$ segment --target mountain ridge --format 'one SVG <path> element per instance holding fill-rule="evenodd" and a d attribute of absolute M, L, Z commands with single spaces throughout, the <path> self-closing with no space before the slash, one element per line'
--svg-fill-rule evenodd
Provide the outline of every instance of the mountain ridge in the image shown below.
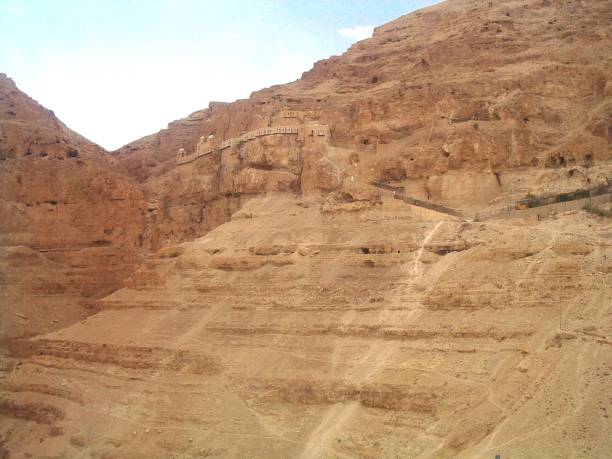
<path fill-rule="evenodd" d="M 609 410 L 612 273 L 612 234 L 610 193 L 589 200 L 590 190 L 609 190 L 612 171 L 611 3 L 607 1 L 517 0 L 504 1 L 452 0 L 418 11 L 377 28 L 373 37 L 352 46 L 345 54 L 315 63 L 298 81 L 261 90 L 234 103 L 215 103 L 109 155 L 85 144 L 63 142 L 60 127 L 18 92 L 0 91 L 0 352 L 0 457 L 291 457 L 472 458 L 609 457 L 612 450 Z M 524 209 L 530 203 L 546 203 L 551 196 L 586 199 Z"/>

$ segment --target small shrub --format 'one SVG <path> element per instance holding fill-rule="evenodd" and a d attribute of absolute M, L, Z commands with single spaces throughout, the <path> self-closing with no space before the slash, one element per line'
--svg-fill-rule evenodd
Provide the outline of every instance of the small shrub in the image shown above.
<path fill-rule="evenodd" d="M 584 205 L 583 210 L 584 210 L 589 213 L 603 217 L 612 218 L 612 209 L 604 209 L 593 204 L 589 202 Z"/>
<path fill-rule="evenodd" d="M 526 198 L 524 202 L 529 208 L 533 207 L 537 207 L 540 203 L 540 199 L 536 196 L 531 193 L 528 193 Z"/>

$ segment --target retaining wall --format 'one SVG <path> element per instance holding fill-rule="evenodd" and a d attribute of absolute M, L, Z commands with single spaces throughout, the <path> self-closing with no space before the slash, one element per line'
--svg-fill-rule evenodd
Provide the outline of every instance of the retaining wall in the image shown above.
<path fill-rule="evenodd" d="M 201 157 L 209 155 L 215 152 L 223 150 L 262 136 L 273 135 L 297 135 L 299 140 L 303 140 L 305 136 L 329 137 L 329 129 L 327 125 L 310 124 L 305 126 L 281 126 L 265 128 L 261 128 L 256 130 L 250 131 L 238 137 L 225 140 L 219 146 L 206 145 L 201 149 L 197 147 L 195 152 L 190 154 L 177 154 L 176 163 L 178 165 L 184 164 L 195 160 Z"/>
<path fill-rule="evenodd" d="M 548 217 L 557 213 L 574 210 L 582 210 L 589 202 L 594 205 L 612 202 L 612 193 L 598 196 L 556 203 L 542 206 L 519 210 L 512 208 L 501 209 L 493 212 L 476 214 L 475 219 L 479 220 L 492 219 L 517 218 L 539 219 Z"/>

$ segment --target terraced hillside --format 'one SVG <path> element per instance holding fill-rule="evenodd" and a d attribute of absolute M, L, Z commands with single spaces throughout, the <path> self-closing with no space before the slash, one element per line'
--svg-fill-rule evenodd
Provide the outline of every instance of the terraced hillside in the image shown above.
<path fill-rule="evenodd" d="M 9 338 L 45 332 L 76 322 L 90 314 L 95 300 L 117 289 L 138 264 L 143 242 L 145 204 L 142 190 L 104 150 L 68 128 L 51 112 L 19 90 L 13 81 L 4 74 L 0 74 L 0 347 Z"/>
<path fill-rule="evenodd" d="M 610 286 L 612 282 L 612 227 L 586 215 L 569 214 L 528 227 L 506 222 L 467 223 L 453 220 L 428 220 L 416 217 L 405 204 L 390 199 L 356 212 L 342 211 L 343 204 L 325 207 L 304 199 L 275 195 L 250 201 L 228 222 L 201 239 L 160 250 L 130 279 L 130 285 L 99 302 L 100 312 L 79 324 L 30 340 L 13 342 L 2 385 L 6 448 L 35 456 L 108 457 L 491 457 L 498 452 L 504 457 L 605 457 L 612 447 L 609 437 L 610 329 Z"/>
<path fill-rule="evenodd" d="M 607 1 L 503 0 L 453 0 L 410 14 L 376 29 L 373 38 L 354 44 L 346 53 L 317 63 L 296 82 L 261 90 L 242 102 L 217 103 L 109 155 L 68 130 L 58 120 L 1 78 L 0 154 L 0 217 L 0 307 L 0 414 L 0 457 L 187 458 L 213 457 L 302 458 L 607 458 L 611 456 L 612 230 L 610 203 L 599 195 L 596 208 L 558 205 L 537 218 L 504 218 L 498 211 L 528 197 L 588 196 L 588 190 L 609 188 L 612 178 L 611 2 Z M 305 126 L 320 125 L 324 135 L 309 138 Z M 297 135 L 278 135 L 278 127 L 298 128 Z"/>

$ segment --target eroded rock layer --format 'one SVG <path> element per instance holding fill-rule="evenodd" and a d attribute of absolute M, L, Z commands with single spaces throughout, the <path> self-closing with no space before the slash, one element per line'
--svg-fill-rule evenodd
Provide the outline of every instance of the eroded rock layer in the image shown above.
<path fill-rule="evenodd" d="M 113 154 L 131 173 L 155 191 L 164 224 L 153 237 L 155 247 L 202 235 L 212 226 L 224 222 L 223 212 L 231 213 L 239 204 L 226 193 L 250 193 L 285 188 L 314 192 L 365 183 L 374 179 L 405 182 L 416 195 L 457 205 L 485 204 L 514 192 L 593 186 L 607 179 L 595 169 L 612 159 L 610 36 L 611 9 L 609 0 L 582 2 L 529 0 L 496 2 L 456 0 L 418 11 L 377 28 L 373 37 L 355 44 L 345 53 L 316 63 L 300 80 L 253 93 L 249 99 L 230 103 L 214 103 L 184 119 L 173 122 L 163 131 L 128 144 Z M 214 135 L 219 141 L 237 137 L 250 130 L 286 124 L 293 119 L 298 123 L 314 121 L 330 126 L 330 145 L 313 157 L 298 147 L 271 139 L 257 148 L 270 152 L 268 157 L 252 162 L 253 153 L 237 148 L 222 161 L 210 158 L 192 171 L 174 165 L 178 148 L 193 152 L 200 136 Z M 332 179 L 337 172 L 344 176 L 344 184 Z M 531 177 L 539 173 L 536 183 L 523 183 Z M 223 186 L 217 186 L 212 177 L 222 178 Z"/>
<path fill-rule="evenodd" d="M 4 75 L 0 75 L 0 339 L 45 331 L 71 323 L 91 313 L 94 300 L 119 288 L 124 277 L 130 274 L 138 261 L 137 256 L 143 233 L 144 198 L 139 186 L 128 177 L 120 173 L 105 151 L 67 128 L 51 113 L 23 93 Z"/>
<path fill-rule="evenodd" d="M 3 384 L 7 448 L 36 454 L 130 457 L 452 457 L 561 457 L 569 453 L 585 457 L 604 457 L 610 450 L 607 390 L 610 382 L 610 287 L 612 280 L 610 225 L 588 216 L 567 215 L 526 227 L 511 220 L 482 223 L 417 218 L 404 203 L 384 198 L 383 203 L 354 212 L 322 212 L 319 203 L 279 196 L 252 199 L 228 222 L 201 239 L 160 250 L 130 278 L 129 286 L 99 301 L 100 312 L 79 324 L 34 339 L 13 341 Z M 27 430 L 39 434 L 42 443 L 20 444 Z"/>
<path fill-rule="evenodd" d="M 598 196 L 597 207 L 566 206 L 555 212 L 512 214 L 519 199 L 606 188 L 611 176 L 610 1 L 497 1 L 455 0 L 419 11 L 378 28 L 372 38 L 353 45 L 345 54 L 318 63 L 298 81 L 256 92 L 247 100 L 213 104 L 155 134 L 125 146 L 110 157 L 60 124 L 55 118 L 2 79 L 2 174 L 2 247 L 2 322 L 14 337 L 3 350 L 0 372 L 0 457 L 365 457 L 474 458 L 609 457 L 612 451 L 609 394 L 611 367 L 612 227 L 605 195 Z M 180 160 L 207 142 L 226 143 L 252 130 L 298 126 L 303 135 L 261 135 L 188 161 Z M 481 222 L 406 204 L 393 192 L 460 210 L 453 215 L 485 215 Z M 38 323 L 25 311 L 35 298 Z M 304 127 L 327 126 L 320 137 Z M 86 304 L 93 314 L 80 320 Z"/>

